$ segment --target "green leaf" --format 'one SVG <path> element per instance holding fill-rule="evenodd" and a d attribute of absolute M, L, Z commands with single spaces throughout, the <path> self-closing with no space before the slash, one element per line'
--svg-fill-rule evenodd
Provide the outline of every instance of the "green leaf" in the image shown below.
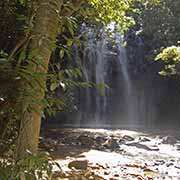
<path fill-rule="evenodd" d="M 73 40 L 72 39 L 68 39 L 67 44 L 68 46 L 72 46 L 73 42 Z"/>
<path fill-rule="evenodd" d="M 65 53 L 65 52 L 62 48 L 60 51 L 60 57 L 63 58 Z"/>
<path fill-rule="evenodd" d="M 23 5 L 24 5 L 25 1 L 26 0 L 19 0 L 19 3 Z"/>
<path fill-rule="evenodd" d="M 19 59 L 20 61 L 24 60 L 26 55 L 25 51 L 22 51 L 20 54 Z"/>
<path fill-rule="evenodd" d="M 50 90 L 53 91 L 60 85 L 56 83 L 52 83 L 50 86 Z"/>

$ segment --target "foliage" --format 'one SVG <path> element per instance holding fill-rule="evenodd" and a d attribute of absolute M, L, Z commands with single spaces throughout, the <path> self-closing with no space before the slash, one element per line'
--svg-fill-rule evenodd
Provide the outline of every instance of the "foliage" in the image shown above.
<path fill-rule="evenodd" d="M 153 3 L 149 3 L 153 1 L 144 1 L 136 0 L 134 4 L 132 6 L 133 12 L 132 10 L 130 14 L 134 17 L 136 24 L 134 27 L 135 30 L 141 30 L 139 36 L 146 42 L 147 42 L 151 43 L 154 49 L 160 49 L 161 47 L 165 47 L 170 46 L 173 44 L 177 44 L 177 42 L 180 38 L 180 26 L 179 19 L 180 14 L 179 9 L 180 5 L 180 1 L 176 0 L 160 0 L 159 2 Z M 156 50 L 158 51 L 154 53 L 156 53 L 160 50 Z"/>
<path fill-rule="evenodd" d="M 164 49 L 163 50 L 161 53 L 156 56 L 156 60 L 160 60 L 164 61 L 166 65 L 165 64 L 164 70 L 159 73 L 162 75 L 173 75 L 177 73 L 178 75 L 179 73 L 178 66 L 180 62 L 180 47 L 178 46 L 170 46 L 172 47 L 168 47 Z"/>
<path fill-rule="evenodd" d="M 180 37 L 180 27 L 179 18 L 180 14 L 179 10 L 180 6 L 180 1 L 176 0 L 161 0 L 159 4 L 158 5 L 144 6 L 141 10 L 140 17 L 138 17 L 138 21 L 142 28 L 141 36 L 144 40 L 145 41 L 150 41 L 152 45 L 151 46 L 151 56 L 150 54 L 151 58 L 153 53 L 154 55 L 156 60 L 161 60 L 165 63 L 164 68 L 160 73 L 162 75 L 172 75 L 179 74 L 179 64 L 179 48 L 178 44 Z M 166 48 L 163 47 L 168 47 Z"/>
<path fill-rule="evenodd" d="M 18 77 L 17 72 L 13 67 L 11 63 L 7 61 L 7 54 L 1 52 L 0 63 L 0 81 L 1 85 L 0 92 L 0 143 L 1 147 L 0 154 L 1 154 L 8 149 L 9 149 L 12 144 L 16 138 L 17 136 L 18 121 L 19 107 L 20 107 L 17 100 L 19 96 L 19 92 L 17 87 L 19 79 L 15 79 Z"/>
<path fill-rule="evenodd" d="M 170 55 L 179 45 L 180 33 L 180 25 L 179 21 L 180 13 L 179 9 L 180 7 L 180 0 L 168 0 L 150 1 L 146 0 L 140 1 L 142 0 L 136 0 L 128 14 L 134 18 L 136 24 L 130 28 L 127 34 L 128 45 L 130 50 L 134 52 L 134 54 L 131 52 L 132 55 L 137 54 L 136 47 L 137 39 L 141 39 L 141 49 L 139 49 L 141 52 L 141 59 L 146 59 L 147 65 L 154 63 L 154 59 L 162 60 L 164 61 L 157 62 L 157 68 L 160 69 L 163 63 L 165 69 L 159 74 L 164 75 L 170 75 L 177 73 L 178 68 L 178 61 L 174 61 L 178 56 L 175 59 L 170 57 Z M 171 47 L 169 48 L 162 52 L 165 47 Z M 135 59 L 134 57 L 131 59 Z M 136 58 L 139 59 L 139 57 Z"/>
<path fill-rule="evenodd" d="M 26 112 L 38 111 L 42 115 L 53 115 L 55 111 L 60 110 L 65 107 L 67 108 L 71 102 L 68 103 L 63 101 L 69 95 L 67 92 L 71 87 L 90 86 L 89 84 L 80 81 L 82 77 L 82 71 L 65 61 L 72 56 L 71 51 L 74 44 L 81 44 L 78 38 L 78 33 L 80 29 L 80 25 L 87 19 L 91 19 L 101 25 L 106 25 L 113 21 L 119 26 L 121 31 L 127 30 L 128 27 L 133 24 L 133 19 L 129 17 L 126 13 L 130 6 L 133 0 L 126 1 L 122 0 L 117 1 L 113 0 L 107 0 L 99 1 L 95 0 L 87 1 L 75 12 L 69 16 L 60 15 L 59 39 L 57 40 L 56 45 L 52 45 L 52 50 L 53 54 L 59 53 L 51 58 L 48 74 L 36 72 L 33 67 L 35 65 L 43 65 L 41 57 L 38 56 L 38 52 L 29 52 L 30 47 L 31 33 L 33 27 L 34 17 L 36 13 L 34 5 L 36 1 L 24 0 L 14 0 L 10 1 L 2 0 L 0 3 L 0 17 L 1 23 L 0 27 L 1 43 L 0 49 L 2 50 L 0 56 L 0 80 L 1 84 L 0 93 L 0 143 L 2 154 L 11 148 L 14 148 L 14 144 L 18 134 L 20 120 Z M 16 177 L 20 179 L 20 176 L 26 176 L 26 173 L 35 175 L 36 172 L 43 172 L 45 167 L 42 161 L 36 155 L 32 155 L 28 158 L 18 162 L 8 161 L 1 165 L 4 165 L 1 171 L 6 173 L 2 179 L 5 179 L 7 175 L 10 175 L 9 180 L 12 177 Z M 42 85 L 46 92 L 45 97 L 47 98 L 38 100 L 35 98 L 39 95 L 39 90 Z M 61 97 L 62 99 L 56 97 L 55 93 L 60 88 Z M 37 105 L 43 107 L 46 111 L 46 113 L 37 109 Z M 63 7 L 68 7 L 70 1 L 64 1 Z M 102 92 L 102 84 L 98 87 Z M 79 24 L 78 23 L 79 18 L 81 23 Z M 45 85 L 41 81 L 46 82 Z"/>
<path fill-rule="evenodd" d="M 50 180 L 52 175 L 52 170 L 53 166 L 57 165 L 56 163 L 52 161 L 47 153 L 32 154 L 29 152 L 27 156 L 20 160 L 16 161 L 15 161 L 11 159 L 5 159 L 0 161 L 0 179 L 7 180 L 41 180 L 43 179 Z"/>
<path fill-rule="evenodd" d="M 122 33 L 122 30 L 127 30 L 128 27 L 134 23 L 133 19 L 131 17 L 127 16 L 126 11 L 129 10 L 130 6 L 133 1 L 133 0 L 126 1 L 122 0 L 117 1 L 115 0 L 105 0 L 101 1 L 95 0 L 91 0 L 90 3 L 91 6 L 96 9 L 96 15 L 95 20 L 97 20 L 99 22 L 103 23 L 103 25 L 107 25 L 113 21 L 116 23 L 119 28 L 119 29 Z"/>

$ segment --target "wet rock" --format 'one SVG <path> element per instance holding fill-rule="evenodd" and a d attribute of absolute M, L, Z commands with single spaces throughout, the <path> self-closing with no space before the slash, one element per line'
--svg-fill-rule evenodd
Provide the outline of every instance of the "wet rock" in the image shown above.
<path fill-rule="evenodd" d="M 134 146 L 138 148 L 150 151 L 156 151 L 160 150 L 156 147 L 149 147 L 146 145 L 138 143 L 134 142 L 136 143 L 130 143 L 126 145 L 130 146 Z"/>
<path fill-rule="evenodd" d="M 113 150 L 117 148 L 119 148 L 119 144 L 117 139 L 111 138 L 110 138 L 107 140 L 106 141 L 103 145 L 105 147 Z"/>
<path fill-rule="evenodd" d="M 171 163 L 167 163 L 166 166 L 169 167 L 174 165 L 172 162 Z"/>
<path fill-rule="evenodd" d="M 175 168 L 180 169 L 180 165 L 176 165 Z"/>
<path fill-rule="evenodd" d="M 115 178 L 111 178 L 108 180 L 118 180 Z"/>
<path fill-rule="evenodd" d="M 75 140 L 76 139 L 68 136 L 66 137 L 61 139 L 59 142 L 60 143 L 68 145 L 72 145 L 72 142 L 73 144 Z"/>
<path fill-rule="evenodd" d="M 143 142 L 147 142 L 151 141 L 149 138 L 145 137 L 141 137 L 140 136 L 139 141 Z"/>
<path fill-rule="evenodd" d="M 126 141 L 124 139 L 120 139 L 119 142 L 120 145 L 125 144 L 126 144 Z"/>
<path fill-rule="evenodd" d="M 176 145 L 176 148 L 179 152 L 180 150 L 180 145 L 178 145 L 180 144 Z"/>
<path fill-rule="evenodd" d="M 109 175 L 111 173 L 106 171 L 105 170 L 104 175 Z"/>
<path fill-rule="evenodd" d="M 78 142 L 83 146 L 88 148 L 92 146 L 93 146 L 94 142 L 94 139 L 93 138 L 88 136 L 89 135 L 80 135 L 77 139 Z"/>
<path fill-rule="evenodd" d="M 125 135 L 122 137 L 121 138 L 119 141 L 119 143 L 120 145 L 125 144 L 130 141 L 134 141 L 135 139 L 133 137 L 126 135 Z"/>
<path fill-rule="evenodd" d="M 88 161 L 86 160 L 77 160 L 73 161 L 68 164 L 68 168 L 72 169 L 73 168 L 77 169 L 78 170 L 87 170 L 88 165 Z"/>
<path fill-rule="evenodd" d="M 162 141 L 162 143 L 167 144 L 169 144 L 174 145 L 177 141 L 177 139 L 176 138 L 171 136 L 166 136 L 168 137 L 164 137 Z"/>
<path fill-rule="evenodd" d="M 175 159 L 170 159 L 171 162 L 175 162 Z"/>
<path fill-rule="evenodd" d="M 150 147 L 151 149 L 151 151 L 159 151 L 160 149 L 155 145 Z"/>
<path fill-rule="evenodd" d="M 165 161 L 163 160 L 156 160 L 154 164 L 154 166 L 159 166 L 165 164 Z"/>
<path fill-rule="evenodd" d="M 91 171 L 88 169 L 89 170 L 78 171 L 74 170 L 67 172 L 66 171 L 65 178 L 63 177 L 62 179 L 65 180 L 103 180 L 105 179 L 97 175 L 95 175 L 95 173 Z M 60 178 L 61 179 L 61 175 Z M 56 180 L 55 178 L 54 180 Z"/>
<path fill-rule="evenodd" d="M 101 144 L 105 142 L 107 139 L 107 138 L 101 136 L 97 136 L 96 138 L 95 136 L 95 140 L 97 144 Z"/>
<path fill-rule="evenodd" d="M 134 141 L 134 138 L 130 136 L 126 135 L 125 134 L 122 138 L 123 140 L 128 141 Z"/>
<path fill-rule="evenodd" d="M 114 174 L 114 177 L 119 177 L 119 174 Z"/>

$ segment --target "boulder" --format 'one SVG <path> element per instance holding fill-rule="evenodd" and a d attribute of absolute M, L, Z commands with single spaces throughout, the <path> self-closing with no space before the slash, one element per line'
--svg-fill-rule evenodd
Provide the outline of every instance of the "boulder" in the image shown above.
<path fill-rule="evenodd" d="M 105 147 L 110 149 L 114 149 L 119 148 L 119 144 L 117 139 L 111 138 L 110 138 L 107 140 L 106 141 L 103 145 Z"/>
<path fill-rule="evenodd" d="M 78 170 L 87 170 L 88 165 L 88 161 L 86 160 L 73 160 L 75 161 L 71 161 L 68 165 L 68 168 L 72 169 L 73 168 L 77 169 Z"/>
<path fill-rule="evenodd" d="M 94 143 L 94 139 L 93 138 L 88 136 L 89 135 L 80 135 L 77 139 L 78 142 L 83 146 L 87 148 L 88 148 L 92 147 Z"/>

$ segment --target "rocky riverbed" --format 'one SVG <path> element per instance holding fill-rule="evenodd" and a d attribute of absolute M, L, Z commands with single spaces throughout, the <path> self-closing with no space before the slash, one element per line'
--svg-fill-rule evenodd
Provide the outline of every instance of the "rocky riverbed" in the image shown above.
<path fill-rule="evenodd" d="M 40 146 L 44 150 L 49 151 L 61 168 L 61 172 L 57 167 L 54 167 L 54 179 L 87 180 L 87 179 L 102 180 L 176 180 L 180 180 L 180 139 L 178 135 L 165 135 L 153 133 L 144 133 L 133 131 L 119 130 L 87 129 L 47 129 L 43 131 Z"/>

